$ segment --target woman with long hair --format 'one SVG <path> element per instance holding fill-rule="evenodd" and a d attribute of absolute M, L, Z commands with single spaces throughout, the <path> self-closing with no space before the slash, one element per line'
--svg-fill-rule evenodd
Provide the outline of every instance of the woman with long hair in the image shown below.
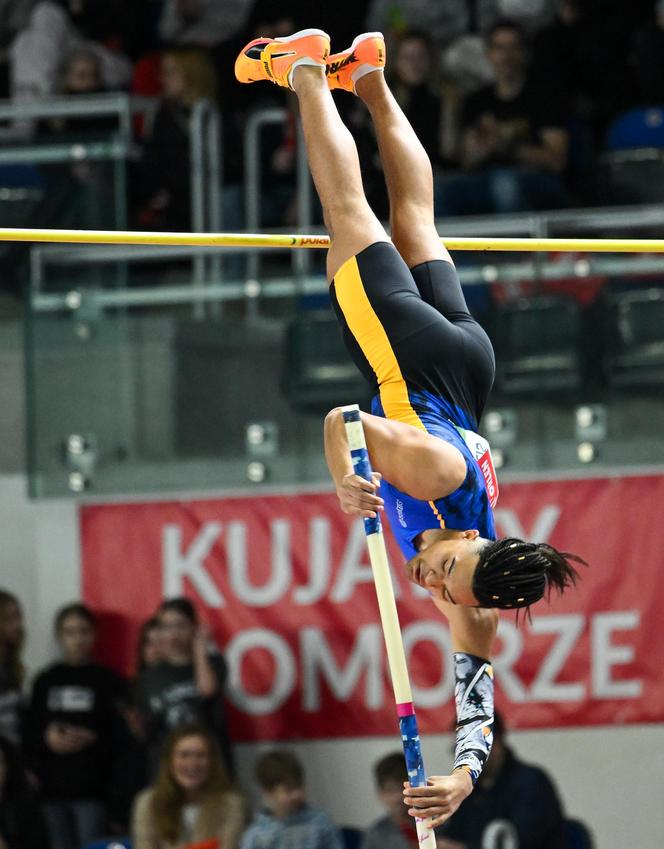
<path fill-rule="evenodd" d="M 22 609 L 17 598 L 8 591 L 0 589 L 0 736 L 4 737 L 16 745 L 20 745 L 21 739 L 22 688 L 24 677 L 24 669 L 21 655 L 24 639 L 24 630 Z"/>
<path fill-rule="evenodd" d="M 164 745 L 155 783 L 136 797 L 132 819 L 132 842 L 134 849 L 180 849 L 199 844 L 220 849 L 236 849 L 245 823 L 245 804 L 243 798 L 232 784 L 221 759 L 216 741 L 210 733 L 200 726 L 188 725 L 177 729 L 168 737 Z"/>

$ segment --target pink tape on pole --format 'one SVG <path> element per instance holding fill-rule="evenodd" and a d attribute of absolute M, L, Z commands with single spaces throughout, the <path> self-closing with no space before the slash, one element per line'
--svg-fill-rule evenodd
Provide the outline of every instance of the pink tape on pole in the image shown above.
<path fill-rule="evenodd" d="M 414 707 L 412 702 L 405 703 L 397 703 L 397 712 L 400 717 L 414 715 Z"/>

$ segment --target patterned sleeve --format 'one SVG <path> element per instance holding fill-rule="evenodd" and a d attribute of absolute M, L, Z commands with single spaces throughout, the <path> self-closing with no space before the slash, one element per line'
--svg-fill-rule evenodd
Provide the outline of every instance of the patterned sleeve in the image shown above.
<path fill-rule="evenodd" d="M 474 785 L 477 780 L 490 753 L 493 738 L 492 731 L 494 712 L 493 697 L 494 693 L 493 676 L 493 668 L 488 661 L 467 653 L 457 652 L 454 656 L 456 684 L 455 693 L 457 716 L 457 724 L 454 769 L 464 768 L 470 775 Z"/>

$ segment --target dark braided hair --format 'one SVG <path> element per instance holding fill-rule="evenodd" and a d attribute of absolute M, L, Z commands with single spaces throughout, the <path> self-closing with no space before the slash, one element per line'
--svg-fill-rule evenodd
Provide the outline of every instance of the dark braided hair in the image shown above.
<path fill-rule="evenodd" d="M 509 537 L 488 544 L 481 549 L 473 580 L 472 590 L 481 607 L 512 609 L 527 607 L 550 593 L 553 587 L 561 593 L 568 587 L 575 585 L 579 575 L 570 560 L 587 566 L 585 561 L 576 555 L 560 552 L 546 543 L 532 543 Z"/>

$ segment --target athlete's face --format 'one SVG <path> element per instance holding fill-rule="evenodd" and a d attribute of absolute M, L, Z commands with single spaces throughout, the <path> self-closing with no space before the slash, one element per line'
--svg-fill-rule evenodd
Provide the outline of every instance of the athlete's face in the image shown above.
<path fill-rule="evenodd" d="M 478 606 L 478 602 L 472 591 L 473 576 L 479 559 L 479 553 L 486 541 L 480 538 L 476 529 L 456 533 L 454 536 L 436 541 L 424 548 L 405 565 L 409 580 L 429 590 L 434 597 L 452 604 L 463 606 Z"/>

